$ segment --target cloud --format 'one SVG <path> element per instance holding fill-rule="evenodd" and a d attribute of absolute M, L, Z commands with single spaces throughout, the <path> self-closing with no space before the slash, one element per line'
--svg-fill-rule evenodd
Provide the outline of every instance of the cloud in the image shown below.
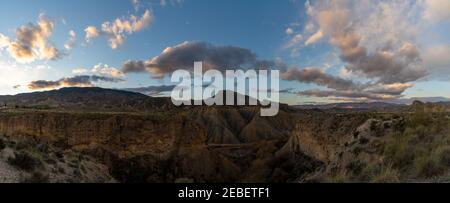
<path fill-rule="evenodd" d="M 326 97 L 352 99 L 365 100 L 386 100 L 403 97 L 403 92 L 415 85 L 408 83 L 398 83 L 386 84 L 369 82 L 363 83 L 355 82 L 351 80 L 325 73 L 321 68 L 305 68 L 303 69 L 290 69 L 281 75 L 282 79 L 290 81 L 298 81 L 304 83 L 310 83 L 326 87 L 326 90 L 314 89 L 295 93 L 301 96 Z"/>
<path fill-rule="evenodd" d="M 131 4 L 132 3 L 134 8 L 136 11 L 139 10 L 140 4 L 140 0 L 131 0 Z"/>
<path fill-rule="evenodd" d="M 91 40 L 100 36 L 100 32 L 98 30 L 95 26 L 89 26 L 84 30 L 86 34 L 85 38 L 87 42 L 90 42 Z"/>
<path fill-rule="evenodd" d="M 294 30 L 292 28 L 288 27 L 285 31 L 286 34 L 289 35 L 290 35 L 294 34 Z"/>
<path fill-rule="evenodd" d="M 115 83 L 124 81 L 124 80 L 116 78 L 102 76 L 92 75 L 79 75 L 81 76 L 68 77 L 60 79 L 56 81 L 50 81 L 44 80 L 32 81 L 32 82 L 28 84 L 28 88 L 32 90 L 47 89 L 53 89 L 61 87 L 90 87 L 94 86 L 94 83 L 103 82 L 108 82 Z"/>
<path fill-rule="evenodd" d="M 100 63 L 94 66 L 89 70 L 85 68 L 77 68 L 72 70 L 72 73 L 75 74 L 85 74 L 89 72 L 93 74 L 98 75 L 110 77 L 115 78 L 125 77 L 125 74 L 121 71 L 114 67 L 112 67 L 107 64 L 104 64 Z"/>
<path fill-rule="evenodd" d="M 149 26 L 151 22 L 153 17 L 149 10 L 146 10 L 140 19 L 132 14 L 127 18 L 118 18 L 111 22 L 107 21 L 101 25 L 101 32 L 94 26 L 89 26 L 85 29 L 86 35 L 86 41 L 90 42 L 89 41 L 101 35 L 105 35 L 108 38 L 109 44 L 112 49 L 116 49 L 125 42 L 127 36 L 139 31 Z"/>
<path fill-rule="evenodd" d="M 73 69 L 72 72 L 74 74 L 84 74 L 90 71 L 84 68 L 75 68 L 77 69 Z"/>
<path fill-rule="evenodd" d="M 423 58 L 425 66 L 429 68 L 432 75 L 431 76 L 432 78 L 443 79 L 449 79 L 450 77 L 450 45 L 435 45 L 437 46 L 432 46 L 424 50 Z"/>
<path fill-rule="evenodd" d="M 283 73 L 284 80 L 295 80 L 305 83 L 312 83 L 327 88 L 300 92 L 302 96 L 330 97 L 344 99 L 353 99 L 380 100 L 401 97 L 404 91 L 413 86 L 412 82 L 426 78 L 430 71 L 428 67 L 446 67 L 448 62 L 444 56 L 449 54 L 444 46 L 423 52 L 419 35 L 425 24 L 423 21 L 424 5 L 428 5 L 427 10 L 431 9 L 430 4 L 435 4 L 438 0 L 420 0 L 413 2 L 405 0 L 388 1 L 352 0 L 325 0 L 321 1 L 307 1 L 305 7 L 308 19 L 301 35 L 309 37 L 296 41 L 294 36 L 290 42 L 294 42 L 289 48 L 296 52 L 303 48 L 300 42 L 304 42 L 304 46 L 309 46 L 322 40 L 337 48 L 340 61 L 344 66 L 337 77 L 316 69 L 307 68 L 303 69 L 296 68 Z M 440 17 L 447 12 L 444 3 Z M 358 81 L 365 81 L 362 83 L 353 81 L 358 76 Z"/>
<path fill-rule="evenodd" d="M 344 79 L 330 75 L 325 73 L 321 70 L 317 68 L 306 68 L 302 69 L 290 69 L 281 75 L 282 79 L 290 81 L 294 80 L 299 81 L 306 83 L 312 83 L 334 89 L 339 90 L 346 90 L 350 89 L 359 88 L 360 84 L 355 84 L 353 81 Z"/>
<path fill-rule="evenodd" d="M 55 60 L 60 58 L 61 54 L 59 50 L 53 45 L 48 41 L 52 34 L 54 29 L 54 23 L 42 14 L 40 14 L 37 24 L 29 23 L 20 27 L 16 29 L 16 39 L 12 40 L 0 33 L 0 47 L 6 47 L 10 55 L 18 62 L 23 63 L 27 63 L 32 62 L 36 60 Z"/>
<path fill-rule="evenodd" d="M 414 86 L 413 84 L 397 83 L 393 83 L 395 84 L 378 84 L 367 88 L 367 92 L 380 95 L 393 95 L 391 96 L 401 95 L 405 90 Z"/>
<path fill-rule="evenodd" d="M 285 48 L 291 48 L 296 46 L 300 44 L 304 38 L 303 37 L 301 34 L 296 34 L 285 46 Z"/>
<path fill-rule="evenodd" d="M 185 1 L 183 0 L 160 0 L 160 5 L 164 7 L 164 6 L 171 5 L 173 6 L 180 5 Z"/>
<path fill-rule="evenodd" d="M 331 97 L 334 99 L 346 99 L 347 101 L 356 100 L 366 100 L 370 101 L 389 100 L 398 98 L 401 96 L 395 95 L 375 94 L 361 91 L 347 90 L 340 91 L 330 90 L 324 90 L 312 89 L 314 90 L 309 90 L 298 92 L 297 94 L 301 96 L 325 97 Z"/>
<path fill-rule="evenodd" d="M 427 76 L 427 72 L 422 62 L 420 54 L 415 43 L 409 36 L 416 34 L 408 28 L 407 16 L 398 15 L 409 8 L 408 4 L 381 2 L 373 2 L 362 8 L 356 7 L 353 1 L 321 1 L 313 6 L 314 9 L 309 14 L 312 21 L 318 25 L 319 31 L 329 38 L 329 43 L 340 49 L 340 57 L 346 64 L 347 69 L 371 79 L 377 80 L 382 83 L 411 82 Z M 380 25 L 380 21 L 384 22 L 387 20 L 391 21 Z M 377 40 L 373 42 L 370 40 Z"/>
<path fill-rule="evenodd" d="M 37 80 L 50 74 L 55 71 L 49 66 L 45 65 L 38 65 L 22 64 L 18 63 L 14 60 L 0 60 L 0 88 L 7 92 L 3 92 L 3 93 L 11 94 L 18 93 L 26 87 L 29 81 Z M 10 88 L 17 85 L 21 86 L 17 89 L 12 89 Z"/>
<path fill-rule="evenodd" d="M 203 70 L 213 69 L 222 70 L 234 68 L 259 67 L 270 65 L 281 65 L 279 62 L 258 60 L 256 54 L 248 49 L 232 46 L 217 46 L 204 42 L 185 42 L 175 46 L 166 48 L 161 54 L 146 61 L 128 61 L 123 64 L 122 69 L 124 73 L 148 72 L 156 77 L 160 77 L 179 69 L 183 69 L 192 70 L 194 61 L 203 61 Z"/>
<path fill-rule="evenodd" d="M 126 61 L 122 66 L 122 71 L 126 73 L 136 73 L 145 72 L 146 70 L 146 65 L 144 61 L 134 61 L 128 60 L 130 61 Z"/>
<path fill-rule="evenodd" d="M 321 30 L 318 31 L 307 39 L 305 42 L 306 47 L 307 46 L 315 43 L 321 39 L 322 39 L 324 35 L 323 34 Z"/>
<path fill-rule="evenodd" d="M 423 3 L 425 8 L 424 17 L 426 19 L 433 22 L 445 21 L 450 19 L 450 1 L 446 0 L 422 0 Z"/>
<path fill-rule="evenodd" d="M 113 78 L 119 77 L 123 77 L 125 76 L 123 72 L 113 67 L 111 67 L 106 64 L 101 64 L 101 63 L 96 65 L 92 68 L 91 72 L 95 74 L 98 74 L 106 76 L 115 77 Z"/>
<path fill-rule="evenodd" d="M 173 90 L 175 87 L 175 85 L 163 85 L 161 86 L 151 86 L 145 87 L 131 88 L 127 88 L 123 89 L 123 90 L 140 93 L 145 94 L 151 96 L 161 96 L 161 93 L 165 92 L 169 92 Z"/>
<path fill-rule="evenodd" d="M 76 33 L 72 30 L 70 30 L 69 33 L 69 37 L 65 44 L 64 43 L 64 47 L 66 50 L 70 50 L 74 47 L 76 40 Z"/>
<path fill-rule="evenodd" d="M 352 77 L 353 75 L 352 71 L 347 69 L 347 68 L 344 67 L 340 69 L 339 73 L 339 77 L 345 78 L 348 79 Z"/>
<path fill-rule="evenodd" d="M 0 49 L 2 49 L 6 47 L 8 47 L 11 42 L 9 38 L 4 35 L 0 33 Z"/>

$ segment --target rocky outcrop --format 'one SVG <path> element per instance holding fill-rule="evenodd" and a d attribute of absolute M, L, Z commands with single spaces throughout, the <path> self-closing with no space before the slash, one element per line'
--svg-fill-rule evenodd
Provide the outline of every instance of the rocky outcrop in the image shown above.
<path fill-rule="evenodd" d="M 352 114 L 354 115 L 327 113 L 314 112 L 301 118 L 297 123 L 295 128 L 292 132 L 288 141 L 278 153 L 288 153 L 300 151 L 318 160 L 325 162 L 330 162 L 336 159 L 340 151 L 350 137 L 354 129 L 355 129 L 369 117 L 364 114 Z"/>
<path fill-rule="evenodd" d="M 41 141 L 41 140 L 28 137 L 10 137 L 0 136 L 0 182 L 4 183 L 29 182 L 35 183 L 46 182 L 56 183 L 79 182 L 83 183 L 95 182 L 99 183 L 112 182 L 117 182 L 110 174 L 107 166 L 100 163 L 92 157 L 70 149 L 64 150 L 48 142 Z"/>

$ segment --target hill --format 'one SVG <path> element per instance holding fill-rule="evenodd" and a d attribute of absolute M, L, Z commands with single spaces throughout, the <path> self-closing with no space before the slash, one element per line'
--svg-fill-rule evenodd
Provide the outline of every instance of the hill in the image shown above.
<path fill-rule="evenodd" d="M 129 111 L 133 112 L 142 111 L 151 111 L 157 109 L 166 109 L 171 107 L 171 101 L 167 98 L 153 98 L 142 94 L 120 90 L 106 89 L 94 87 L 85 88 L 71 87 L 57 90 L 19 94 L 17 95 L 0 96 L 0 105 L 12 108 L 16 107 L 25 108 L 52 109 L 77 110 L 108 111 Z"/>

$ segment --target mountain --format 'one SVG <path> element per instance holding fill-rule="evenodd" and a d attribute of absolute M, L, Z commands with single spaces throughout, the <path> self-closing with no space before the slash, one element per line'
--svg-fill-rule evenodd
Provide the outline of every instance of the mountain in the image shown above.
<path fill-rule="evenodd" d="M 410 105 L 415 101 L 420 101 L 426 103 L 435 103 L 446 102 L 450 102 L 450 98 L 442 97 L 411 97 L 413 98 L 398 99 L 390 101 L 388 102 L 392 103 L 401 104 Z"/>
<path fill-rule="evenodd" d="M 383 102 L 368 102 L 354 103 L 348 102 L 350 103 L 340 103 L 324 104 L 320 104 L 314 105 L 316 104 L 300 105 L 295 105 L 294 108 L 301 109 L 320 109 L 324 110 L 329 109 L 345 109 L 352 110 L 350 109 L 359 110 L 366 110 L 370 109 L 375 110 L 379 110 L 388 108 L 392 108 L 401 106 L 402 105 L 398 104 Z"/>
<path fill-rule="evenodd" d="M 171 101 L 167 98 L 153 98 L 143 94 L 119 90 L 106 89 L 95 87 L 84 88 L 72 87 L 56 90 L 40 92 L 27 93 L 15 95 L 0 96 L 0 105 L 9 107 L 34 108 L 54 109 L 77 110 L 110 111 L 150 111 L 159 108 L 171 108 Z"/>
<path fill-rule="evenodd" d="M 384 102 L 353 102 L 341 103 L 319 104 L 314 104 L 296 105 L 292 107 L 299 109 L 320 109 L 324 110 L 331 109 L 358 110 L 383 110 L 396 108 L 403 107 L 407 105 L 411 105 L 415 102 L 438 104 L 445 105 L 450 103 L 450 98 L 442 97 L 414 97 L 410 98 L 391 100 Z"/>

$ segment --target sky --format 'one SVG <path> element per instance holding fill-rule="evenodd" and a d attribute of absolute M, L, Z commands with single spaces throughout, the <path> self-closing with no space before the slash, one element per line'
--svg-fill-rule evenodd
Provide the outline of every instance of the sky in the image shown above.
<path fill-rule="evenodd" d="M 208 68 L 222 70 L 228 66 L 244 68 L 259 66 L 281 70 L 281 101 L 291 104 L 351 101 L 379 101 L 415 97 L 450 97 L 450 9 L 450 0 L 391 0 L 387 1 L 353 0 L 325 0 L 321 1 L 291 0 L 244 0 L 240 1 L 218 0 L 98 0 L 94 1 L 82 0 L 73 1 L 47 0 L 34 1 L 24 0 L 0 0 L 0 95 L 39 91 L 71 86 L 96 86 L 110 88 L 138 90 L 151 95 L 164 95 L 174 84 L 170 82 L 170 74 L 177 69 L 189 69 L 188 65 L 194 60 L 204 61 Z"/>

